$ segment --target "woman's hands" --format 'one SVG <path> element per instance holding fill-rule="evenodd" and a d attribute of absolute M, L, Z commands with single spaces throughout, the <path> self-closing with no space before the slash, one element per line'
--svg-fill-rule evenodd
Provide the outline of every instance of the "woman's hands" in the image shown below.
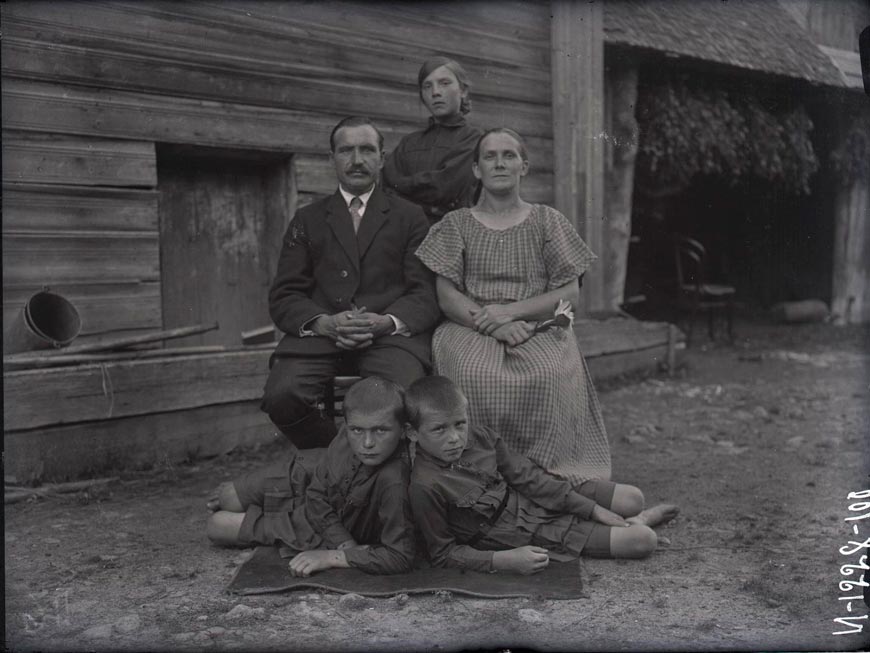
<path fill-rule="evenodd" d="M 507 344 L 513 347 L 520 345 L 530 339 L 535 333 L 534 327 L 530 323 L 523 321 L 515 321 L 503 325 L 494 330 L 490 335 L 498 340 Z"/>
<path fill-rule="evenodd" d="M 492 304 L 483 307 L 477 310 L 470 311 L 474 324 L 474 329 L 486 335 L 493 335 L 493 332 L 500 327 L 517 320 L 510 309 L 510 305 L 504 305 Z"/>
<path fill-rule="evenodd" d="M 513 316 L 509 305 L 500 305 L 492 304 L 469 312 L 473 321 L 473 328 L 481 334 L 488 335 L 511 346 L 517 346 L 527 341 L 534 333 L 534 327 L 529 323 L 523 320 L 516 320 Z"/>

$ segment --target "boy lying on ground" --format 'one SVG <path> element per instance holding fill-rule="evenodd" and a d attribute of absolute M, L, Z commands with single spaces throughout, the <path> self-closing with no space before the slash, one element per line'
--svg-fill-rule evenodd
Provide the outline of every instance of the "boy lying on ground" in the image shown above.
<path fill-rule="evenodd" d="M 406 392 L 406 409 L 409 421 L 408 438 L 417 444 L 409 492 L 414 518 L 425 539 L 433 565 L 482 571 L 510 571 L 528 575 L 543 570 L 550 558 L 566 560 L 580 555 L 617 558 L 643 558 L 656 549 L 657 537 L 651 527 L 673 519 L 679 508 L 666 503 L 643 511 L 643 494 L 635 487 L 604 481 L 584 484 L 582 495 L 568 482 L 546 472 L 530 460 L 510 450 L 495 431 L 468 423 L 468 401 L 459 389 L 446 377 L 433 376 L 416 380 Z"/>
<path fill-rule="evenodd" d="M 207 522 L 207 533 L 212 542 L 225 546 L 278 545 L 297 553 L 288 564 L 293 576 L 307 576 L 328 568 L 353 567 L 372 574 L 390 574 L 410 571 L 415 552 L 412 520 L 407 493 L 410 471 L 403 431 L 405 420 L 402 389 L 392 382 L 376 377 L 368 377 L 349 388 L 344 400 L 345 423 L 327 449 L 293 450 L 289 459 L 221 485 L 207 507 L 213 511 Z"/>

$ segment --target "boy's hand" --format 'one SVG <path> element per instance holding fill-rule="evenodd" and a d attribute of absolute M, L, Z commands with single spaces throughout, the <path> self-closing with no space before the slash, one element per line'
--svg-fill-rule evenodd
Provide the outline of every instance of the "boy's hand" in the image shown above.
<path fill-rule="evenodd" d="M 316 572 L 332 568 L 345 568 L 349 567 L 344 551 L 326 550 L 312 550 L 297 554 L 289 563 L 289 569 L 292 575 L 298 577 L 307 577 Z"/>
<path fill-rule="evenodd" d="M 631 525 L 617 514 L 597 504 L 593 509 L 591 516 L 593 520 L 604 525 L 614 527 L 627 527 Z"/>
<path fill-rule="evenodd" d="M 495 329 L 491 334 L 491 336 L 502 342 L 506 343 L 510 346 L 517 346 L 525 342 L 531 338 L 534 333 L 534 327 L 525 321 L 515 321 L 506 324 Z"/>
<path fill-rule="evenodd" d="M 541 571 L 549 564 L 549 558 L 547 550 L 541 547 L 529 545 L 505 551 L 498 551 L 493 554 L 493 566 L 500 571 L 508 571 L 525 575 L 530 575 Z"/>

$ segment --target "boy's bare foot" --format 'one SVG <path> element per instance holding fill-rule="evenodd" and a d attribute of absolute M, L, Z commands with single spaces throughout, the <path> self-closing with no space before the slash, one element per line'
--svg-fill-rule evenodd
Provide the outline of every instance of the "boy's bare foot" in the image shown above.
<path fill-rule="evenodd" d="M 645 525 L 651 528 L 660 525 L 664 524 L 674 519 L 679 513 L 679 507 L 673 504 L 663 503 L 644 510 L 637 515 L 626 519 L 627 522 Z"/>
<path fill-rule="evenodd" d="M 220 510 L 225 510 L 233 512 L 244 512 L 244 508 L 241 504 L 232 482 L 225 482 L 220 484 L 213 495 L 207 500 L 207 509 L 212 512 Z"/>

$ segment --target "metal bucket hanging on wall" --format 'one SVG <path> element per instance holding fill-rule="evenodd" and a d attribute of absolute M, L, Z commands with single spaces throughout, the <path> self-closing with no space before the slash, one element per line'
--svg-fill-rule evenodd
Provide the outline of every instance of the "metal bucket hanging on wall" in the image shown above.
<path fill-rule="evenodd" d="M 40 349 L 67 347 L 79 334 L 81 329 L 81 320 L 77 310 L 69 300 L 45 288 L 32 296 L 5 331 L 3 342 L 3 353 L 9 354 Z"/>

